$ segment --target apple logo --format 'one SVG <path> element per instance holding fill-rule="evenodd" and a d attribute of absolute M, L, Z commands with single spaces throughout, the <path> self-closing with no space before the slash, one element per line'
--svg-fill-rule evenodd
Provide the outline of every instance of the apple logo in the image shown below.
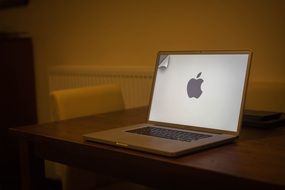
<path fill-rule="evenodd" d="M 202 72 L 201 72 L 196 76 L 196 80 L 195 78 L 190 79 L 187 85 L 187 91 L 189 98 L 196 97 L 194 98 L 198 98 L 200 97 L 202 93 L 201 86 L 204 81 L 203 79 L 199 78 L 201 76 Z"/>

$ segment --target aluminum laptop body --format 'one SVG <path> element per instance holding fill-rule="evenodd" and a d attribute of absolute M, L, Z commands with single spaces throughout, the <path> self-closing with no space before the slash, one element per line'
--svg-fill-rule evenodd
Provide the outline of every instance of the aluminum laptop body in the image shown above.
<path fill-rule="evenodd" d="M 172 157 L 215 146 L 232 141 L 239 136 L 242 120 L 242 116 L 251 59 L 251 51 L 204 51 L 176 52 L 158 52 L 149 108 L 147 123 L 91 133 L 82 136 L 85 140 L 133 149 Z M 198 138 L 189 138 L 188 134 L 198 134 Z"/>

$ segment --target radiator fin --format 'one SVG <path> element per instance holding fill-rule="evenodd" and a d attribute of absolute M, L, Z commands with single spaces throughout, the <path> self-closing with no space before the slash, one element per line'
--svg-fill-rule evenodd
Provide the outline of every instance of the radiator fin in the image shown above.
<path fill-rule="evenodd" d="M 152 82 L 153 74 L 153 67 L 107 67 L 85 66 L 56 66 L 49 69 L 49 88 L 50 92 L 56 90 L 74 88 L 93 86 L 101 84 L 117 84 L 121 87 L 126 108 L 132 108 L 137 107 L 144 106 L 148 105 Z"/>

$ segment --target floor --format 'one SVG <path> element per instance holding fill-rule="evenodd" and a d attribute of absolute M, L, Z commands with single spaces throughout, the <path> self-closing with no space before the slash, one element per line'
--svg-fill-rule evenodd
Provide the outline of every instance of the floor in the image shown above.
<path fill-rule="evenodd" d="M 117 182 L 119 183 L 114 183 L 109 185 L 98 188 L 98 190 L 155 190 L 155 189 L 147 187 L 137 184 L 125 182 Z M 60 181 L 54 180 L 47 180 L 46 182 L 47 186 L 47 190 L 62 190 L 62 185 Z M 20 190 L 20 183 L 18 182 L 12 182 L 14 183 L 10 183 L 0 184 L 0 190 Z"/>
<path fill-rule="evenodd" d="M 3 181 L 0 185 L 0 190 L 18 190 L 22 189 L 20 187 L 20 182 L 14 181 L 13 182 L 9 182 L 3 183 Z M 52 180 L 47 180 L 46 182 L 47 186 L 47 190 L 62 190 L 62 186 L 60 181 Z"/>

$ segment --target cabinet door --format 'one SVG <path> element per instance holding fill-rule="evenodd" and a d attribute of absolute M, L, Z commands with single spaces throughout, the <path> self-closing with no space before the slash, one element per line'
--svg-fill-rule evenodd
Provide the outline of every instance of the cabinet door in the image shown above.
<path fill-rule="evenodd" d="M 33 124 L 37 123 L 35 88 L 33 54 L 32 42 L 30 38 L 14 38 L 10 39 L 0 39 L 0 59 L 1 63 L 0 76 L 1 85 L 0 102 L 0 116 L 1 120 L 0 131 L 0 165 L 0 180 L 9 180 L 18 179 L 19 175 L 19 168 L 18 145 L 15 139 L 8 134 L 8 128 L 17 126 Z"/>

